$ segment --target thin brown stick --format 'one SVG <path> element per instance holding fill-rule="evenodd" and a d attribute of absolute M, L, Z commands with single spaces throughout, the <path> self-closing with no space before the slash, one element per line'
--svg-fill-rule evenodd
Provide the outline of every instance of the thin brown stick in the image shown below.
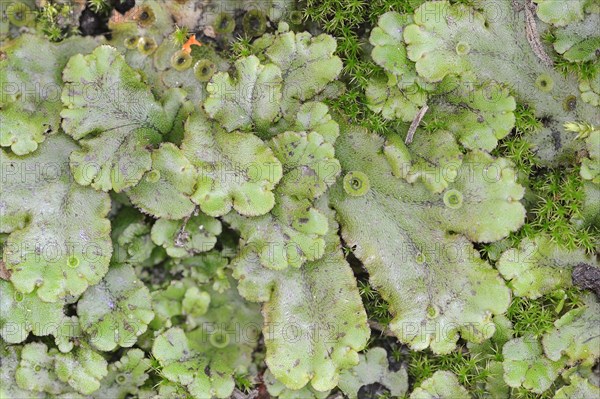
<path fill-rule="evenodd" d="M 525 0 L 524 8 L 525 16 L 525 24 L 526 38 L 532 50 L 538 59 L 545 65 L 549 67 L 553 67 L 554 62 L 546 52 L 542 44 L 537 27 L 536 18 L 534 14 L 535 6 L 531 0 Z M 520 9 L 514 0 L 512 5 Z"/>
<path fill-rule="evenodd" d="M 412 141 L 415 133 L 420 123 L 428 109 L 429 108 L 427 104 L 425 104 L 419 111 L 413 120 L 410 126 L 405 140 L 405 144 L 410 144 Z"/>

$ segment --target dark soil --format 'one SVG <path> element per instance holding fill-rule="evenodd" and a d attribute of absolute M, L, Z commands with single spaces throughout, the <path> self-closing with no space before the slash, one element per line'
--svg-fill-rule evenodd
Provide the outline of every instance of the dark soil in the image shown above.
<path fill-rule="evenodd" d="M 96 13 L 88 6 L 82 13 L 79 22 L 79 29 L 82 36 L 94 36 L 105 35 L 109 39 L 110 33 L 108 26 L 108 20 L 112 12 L 102 13 Z M 135 6 L 135 0 L 112 0 L 111 4 L 114 9 L 120 13 L 123 14 Z"/>
<path fill-rule="evenodd" d="M 600 297 L 600 269 L 591 266 L 583 263 L 579 263 L 573 270 L 572 275 L 573 283 L 580 288 L 590 290 L 594 292 L 599 299 Z"/>
<path fill-rule="evenodd" d="M 357 395 L 358 399 L 376 399 L 380 397 L 389 395 L 390 391 L 386 387 L 379 383 L 375 382 L 375 383 L 363 386 L 359 390 Z"/>

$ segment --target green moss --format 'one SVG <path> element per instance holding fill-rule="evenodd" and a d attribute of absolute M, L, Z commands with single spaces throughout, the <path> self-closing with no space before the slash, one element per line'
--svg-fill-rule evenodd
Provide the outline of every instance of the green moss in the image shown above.
<path fill-rule="evenodd" d="M 447 355 L 434 355 L 428 351 L 420 352 L 410 352 L 408 358 L 408 371 L 409 379 L 413 386 L 418 386 L 426 379 L 431 377 L 436 371 L 445 370 L 453 372 L 457 377 L 460 383 L 476 398 L 483 397 L 485 393 L 484 384 L 490 373 L 487 365 L 492 358 L 472 355 L 463 347 L 457 351 Z"/>
<path fill-rule="evenodd" d="M 580 247 L 591 253 L 595 250 L 596 246 L 600 240 L 600 232 L 592 227 L 585 228 L 579 227 L 579 222 L 582 218 L 582 206 L 584 199 L 583 183 L 579 173 L 579 166 L 575 167 L 549 170 L 544 174 L 532 179 L 532 190 L 537 197 L 537 203 L 533 206 L 531 223 L 535 230 L 550 236 L 553 241 L 569 249 Z"/>
<path fill-rule="evenodd" d="M 176 46 L 180 47 L 184 45 L 184 44 L 190 36 L 188 27 L 183 26 L 185 27 L 177 27 L 173 33 L 172 32 L 171 38 L 173 42 Z"/>
<path fill-rule="evenodd" d="M 90 9 L 99 14 L 104 14 L 109 12 L 111 8 L 110 2 L 106 0 L 90 0 L 88 1 Z"/>
<path fill-rule="evenodd" d="M 475 354 L 471 353 L 464 347 L 459 347 L 458 350 L 446 355 L 436 355 L 428 350 L 420 352 L 411 351 L 405 356 L 399 348 L 391 351 L 392 357 L 397 361 L 407 361 L 409 380 L 412 386 L 417 386 L 426 379 L 431 377 L 436 371 L 445 370 L 455 373 L 459 381 L 470 393 L 475 398 L 486 398 L 486 381 L 493 373 L 490 367 L 494 362 L 503 361 L 502 348 L 497 342 L 490 341 L 488 350 Z M 506 314 L 513 326 L 515 336 L 519 337 L 532 334 L 537 337 L 552 329 L 554 322 L 560 318 L 563 314 L 582 305 L 581 292 L 576 288 L 570 288 L 549 294 L 535 300 L 515 297 L 512 302 Z M 554 385 L 540 396 L 522 388 L 511 389 L 511 399 L 519 398 L 524 399 L 552 398 L 556 390 L 562 386 L 562 382 L 558 380 Z"/>
<path fill-rule="evenodd" d="M 389 304 L 383 300 L 378 292 L 366 281 L 359 281 L 359 291 L 369 319 L 378 323 L 379 327 L 386 328 L 392 317 L 389 311 Z"/>
<path fill-rule="evenodd" d="M 565 75 L 573 74 L 582 80 L 593 80 L 597 75 L 600 71 L 600 69 L 597 62 L 591 61 L 579 62 L 575 62 L 569 61 L 561 57 L 562 58 L 557 59 L 555 64 L 555 68 L 559 71 Z"/>
<path fill-rule="evenodd" d="M 245 36 L 239 36 L 231 43 L 231 52 L 232 58 L 236 59 L 238 58 L 247 57 L 253 54 L 251 46 L 252 39 Z"/>
<path fill-rule="evenodd" d="M 358 28 L 361 24 L 368 23 L 374 25 L 378 17 L 384 13 L 392 10 L 404 13 L 408 13 L 412 12 L 425 1 L 421 0 L 410 0 L 399 2 L 396 0 L 375 0 L 371 1 L 365 0 L 307 0 L 304 11 L 306 19 L 317 23 L 330 32 L 338 32 L 343 28 L 351 27 Z"/>
<path fill-rule="evenodd" d="M 522 238 L 543 234 L 547 235 L 556 243 L 570 249 L 581 247 L 592 254 L 600 240 L 600 232 L 592 227 L 583 228 L 580 224 L 584 199 L 583 181 L 579 173 L 579 165 L 575 162 L 570 166 L 553 169 L 542 167 L 539 163 L 532 147 L 524 135 L 536 132 L 541 126 L 541 121 L 535 118 L 535 110 L 519 102 L 515 112 L 516 120 L 514 132 L 501 141 L 492 155 L 508 158 L 514 163 L 517 174 L 518 181 L 528 188 L 528 208 L 529 212 L 527 222 L 520 230 L 510 235 L 509 239 L 513 246 L 518 244 Z"/>
<path fill-rule="evenodd" d="M 529 391 L 523 387 L 515 388 L 511 389 L 510 394 L 510 399 L 550 399 L 554 397 L 556 390 L 562 386 L 561 384 L 555 383 L 547 390 L 541 394 L 536 393 Z"/>
<path fill-rule="evenodd" d="M 254 385 L 254 383 L 252 380 L 250 375 L 246 374 L 237 374 L 234 376 L 235 384 L 236 388 L 242 392 L 248 394 L 252 389 Z"/>
<path fill-rule="evenodd" d="M 582 306 L 582 302 L 580 296 L 580 292 L 577 288 L 573 287 L 565 290 L 559 290 L 551 294 L 545 295 L 537 299 L 530 299 L 522 297 L 515 297 L 512 302 L 507 312 L 507 316 L 512 323 L 515 335 L 518 337 L 529 335 L 540 337 L 547 332 L 553 327 L 555 321 L 562 315 L 568 311 Z"/>
<path fill-rule="evenodd" d="M 63 27 L 59 24 L 61 19 L 67 19 L 71 13 L 72 9 L 69 3 L 59 4 L 49 1 L 42 7 L 38 11 L 37 21 L 38 25 L 45 36 L 51 41 L 59 41 L 64 39 L 69 36 L 79 34 L 78 26 L 71 25 L 67 27 Z"/>
<path fill-rule="evenodd" d="M 378 17 L 388 11 L 411 12 L 423 2 L 423 0 L 411 0 L 404 2 L 400 2 L 393 0 L 308 0 L 303 11 L 306 21 L 316 23 L 326 32 L 337 38 L 337 49 L 336 54 L 342 59 L 344 66 L 342 79 L 348 83 L 348 90 L 338 98 L 327 101 L 333 111 L 340 112 L 347 116 L 350 122 L 359 124 L 372 131 L 382 134 L 387 131 L 394 130 L 398 122 L 385 120 L 381 115 L 376 114 L 367 108 L 365 91 L 369 78 L 384 73 L 382 69 L 370 60 L 369 54 L 368 33 L 364 28 L 376 25 Z"/>

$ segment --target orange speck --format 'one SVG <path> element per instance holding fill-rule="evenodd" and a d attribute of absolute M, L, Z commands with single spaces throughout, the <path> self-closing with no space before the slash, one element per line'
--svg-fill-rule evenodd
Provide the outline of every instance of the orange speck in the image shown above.
<path fill-rule="evenodd" d="M 193 45 L 202 46 L 202 43 L 197 40 L 195 36 L 196 35 L 191 35 L 190 37 L 183 46 L 181 50 L 187 54 L 191 53 L 191 46 Z"/>

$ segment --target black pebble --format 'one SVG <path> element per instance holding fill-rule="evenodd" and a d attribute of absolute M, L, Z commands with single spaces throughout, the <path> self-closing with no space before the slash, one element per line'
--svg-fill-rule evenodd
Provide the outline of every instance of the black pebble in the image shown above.
<path fill-rule="evenodd" d="M 95 13 L 89 9 L 85 9 L 82 13 L 80 19 L 80 31 L 83 36 L 94 36 L 98 34 L 102 33 L 106 30 L 103 26 L 100 16 Z"/>
<path fill-rule="evenodd" d="M 112 2 L 114 7 L 119 13 L 123 14 L 135 6 L 135 0 L 123 0 L 125 1 L 119 0 L 113 0 Z"/>

